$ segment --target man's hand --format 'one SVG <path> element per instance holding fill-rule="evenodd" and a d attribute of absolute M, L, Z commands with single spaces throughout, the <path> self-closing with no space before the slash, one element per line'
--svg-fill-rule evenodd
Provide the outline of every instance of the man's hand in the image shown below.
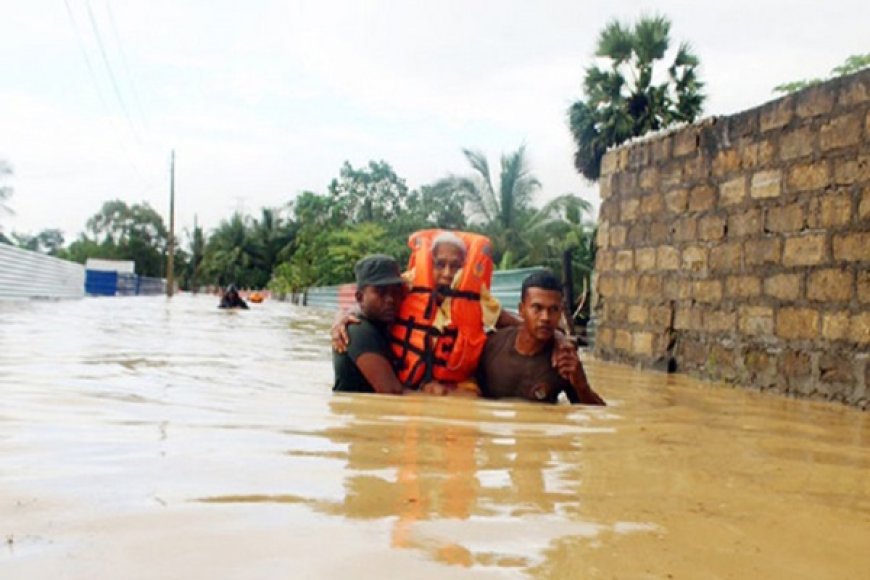
<path fill-rule="evenodd" d="M 606 403 L 596 392 L 592 390 L 579 359 L 576 348 L 573 344 L 558 346 L 554 349 L 555 366 L 561 376 L 570 382 L 575 392 L 574 396 L 568 393 L 570 402 L 591 405 L 606 405 Z"/>
<path fill-rule="evenodd" d="M 331 341 L 333 350 L 338 353 L 342 353 L 346 352 L 349 341 L 349 336 L 347 330 L 348 324 L 359 324 L 361 321 L 357 313 L 349 311 L 343 312 L 337 312 L 330 330 Z"/>
<path fill-rule="evenodd" d="M 557 344 L 553 351 L 553 357 L 554 365 L 560 375 L 565 379 L 572 382 L 572 378 L 576 377 L 581 365 L 575 346 L 570 340 L 566 340 L 563 344 Z"/>
<path fill-rule="evenodd" d="M 575 338 L 565 334 L 561 329 L 557 328 L 554 334 L 555 345 L 552 352 L 551 359 L 551 364 L 554 368 L 558 368 L 559 353 L 563 350 L 571 350 L 576 355 L 577 346 L 576 345 Z M 563 375 L 566 380 L 570 380 L 568 377 Z"/>

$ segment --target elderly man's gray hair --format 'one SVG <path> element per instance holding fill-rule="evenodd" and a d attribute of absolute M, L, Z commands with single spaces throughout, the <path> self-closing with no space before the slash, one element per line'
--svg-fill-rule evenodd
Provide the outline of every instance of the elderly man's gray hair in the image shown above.
<path fill-rule="evenodd" d="M 467 254 L 467 247 L 463 240 L 453 232 L 445 231 L 439 234 L 434 238 L 432 246 L 432 253 L 435 254 L 439 245 L 446 244 L 451 245 L 459 249 L 464 260 Z"/>

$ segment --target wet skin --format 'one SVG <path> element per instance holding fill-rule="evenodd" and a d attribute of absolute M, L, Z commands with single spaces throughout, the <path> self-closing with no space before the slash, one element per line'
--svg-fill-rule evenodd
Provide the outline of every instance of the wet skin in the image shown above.
<path fill-rule="evenodd" d="M 464 257 L 462 251 L 455 246 L 448 244 L 439 244 L 435 249 L 433 253 L 433 276 L 436 287 L 450 287 L 458 270 L 462 268 L 464 264 Z"/>
<path fill-rule="evenodd" d="M 519 312 L 523 321 L 522 323 L 528 335 L 543 344 L 552 339 L 558 326 L 562 311 L 562 292 L 533 287 L 528 289 L 525 297 L 519 305 Z"/>
<path fill-rule="evenodd" d="M 403 296 L 403 284 L 398 284 L 383 286 L 367 286 L 356 292 L 356 297 L 363 314 L 371 320 L 387 324 L 394 322 Z"/>

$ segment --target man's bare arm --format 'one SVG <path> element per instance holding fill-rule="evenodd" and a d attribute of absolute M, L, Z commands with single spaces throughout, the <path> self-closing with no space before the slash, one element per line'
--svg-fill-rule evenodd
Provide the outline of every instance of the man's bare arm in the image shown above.
<path fill-rule="evenodd" d="M 556 361 L 557 370 L 573 387 L 574 393 L 568 393 L 570 401 L 575 404 L 600 405 L 606 405 L 605 401 L 590 386 L 581 362 L 574 348 L 557 348 Z"/>
<path fill-rule="evenodd" d="M 374 353 L 364 353 L 357 358 L 355 362 L 360 371 L 377 393 L 390 394 L 403 394 L 403 386 L 396 376 L 394 371 L 389 361 L 383 355 Z"/>
<path fill-rule="evenodd" d="M 361 322 L 358 310 L 354 310 L 342 311 L 340 310 L 336 312 L 330 331 L 331 342 L 333 350 L 340 354 L 346 352 L 350 339 L 347 329 L 349 324 L 357 324 Z"/>

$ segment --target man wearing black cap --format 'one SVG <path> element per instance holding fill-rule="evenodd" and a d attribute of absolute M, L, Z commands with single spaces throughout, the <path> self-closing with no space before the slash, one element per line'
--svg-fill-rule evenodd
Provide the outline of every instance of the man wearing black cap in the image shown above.
<path fill-rule="evenodd" d="M 397 262 L 389 256 L 378 254 L 362 258 L 355 266 L 357 288 L 355 298 L 360 308 L 360 324 L 349 325 L 350 343 L 344 353 L 333 352 L 333 363 L 335 375 L 334 391 L 398 394 L 403 393 L 403 386 L 396 376 L 390 353 L 388 325 L 394 322 L 403 296 L 404 285 Z"/>

